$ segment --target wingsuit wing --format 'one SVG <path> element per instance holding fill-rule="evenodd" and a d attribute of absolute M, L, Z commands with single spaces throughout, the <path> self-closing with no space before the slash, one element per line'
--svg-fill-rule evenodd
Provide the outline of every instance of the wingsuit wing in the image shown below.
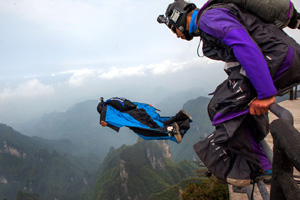
<path fill-rule="evenodd" d="M 118 106 L 113 105 L 106 102 L 100 114 L 100 122 L 104 121 L 108 124 L 107 126 L 118 132 L 120 128 L 125 126 L 129 128 L 141 137 L 146 140 L 171 140 L 177 142 L 175 136 L 169 136 L 168 132 L 167 127 L 163 122 L 171 118 L 172 117 L 162 117 L 157 113 L 158 109 L 155 108 L 149 104 L 143 103 L 133 102 L 129 102 L 135 105 L 130 109 L 118 109 Z"/>

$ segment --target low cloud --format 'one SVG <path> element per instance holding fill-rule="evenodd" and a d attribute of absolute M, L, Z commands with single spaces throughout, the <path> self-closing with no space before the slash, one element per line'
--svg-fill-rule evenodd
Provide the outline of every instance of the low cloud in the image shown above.
<path fill-rule="evenodd" d="M 184 66 L 188 63 L 173 63 L 169 60 L 164 62 L 163 63 L 154 65 L 150 65 L 149 67 L 154 75 L 161 75 L 169 73 L 174 73 L 180 71 L 184 69 Z"/>
<path fill-rule="evenodd" d="M 0 92 L 0 99 L 3 100 L 8 100 L 13 98 L 15 99 L 20 98 L 31 99 L 35 98 L 39 96 L 50 95 L 54 93 L 54 89 L 52 86 L 43 84 L 37 79 L 32 79 L 14 88 L 10 88 L 10 87 L 3 89 L 4 90 Z"/>
<path fill-rule="evenodd" d="M 134 67 L 112 67 L 106 70 L 100 69 L 91 69 L 85 68 L 77 70 L 72 70 L 59 73 L 60 74 L 66 74 L 71 75 L 67 81 L 68 84 L 72 86 L 80 86 L 84 85 L 88 81 L 97 79 L 108 80 L 112 80 L 124 78 L 137 77 L 152 76 L 152 75 L 156 76 L 160 76 L 168 74 L 178 73 L 182 71 L 185 71 L 192 68 L 206 68 L 212 65 L 216 65 L 216 62 L 209 62 L 205 59 L 194 59 L 189 61 L 176 63 L 169 60 L 167 60 L 161 63 L 156 64 L 142 65 Z"/>
<path fill-rule="evenodd" d="M 117 78 L 127 77 L 138 76 L 144 76 L 147 74 L 145 66 L 141 66 L 137 67 L 121 68 L 119 68 L 113 67 L 109 69 L 109 70 L 99 74 L 99 78 L 110 80 Z"/>
<path fill-rule="evenodd" d="M 73 70 L 60 73 L 63 74 L 71 74 L 71 76 L 68 80 L 69 85 L 74 86 L 80 86 L 84 84 L 87 81 L 95 77 L 97 75 L 94 73 L 99 73 L 96 71 L 91 69 L 83 68 L 85 69 L 77 70 Z"/>

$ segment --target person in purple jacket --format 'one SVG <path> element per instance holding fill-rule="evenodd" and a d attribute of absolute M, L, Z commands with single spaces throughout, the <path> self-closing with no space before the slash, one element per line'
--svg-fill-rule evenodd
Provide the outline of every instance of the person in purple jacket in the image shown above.
<path fill-rule="evenodd" d="M 247 185 L 252 180 L 258 179 L 265 175 L 270 175 L 272 166 L 258 143 L 268 134 L 268 118 L 267 113 L 271 104 L 275 102 L 275 96 L 282 94 L 294 86 L 300 83 L 300 45 L 274 24 L 267 24 L 256 16 L 230 3 L 212 3 L 208 1 L 202 8 L 198 9 L 195 4 L 184 0 L 176 0 L 168 6 L 165 14 L 158 17 L 158 23 L 165 23 L 179 38 L 190 41 L 198 35 L 203 43 L 202 48 L 203 53 L 206 57 L 216 60 L 225 61 L 224 71 L 228 74 L 228 78 L 216 88 L 214 95 L 208 106 L 208 112 L 213 124 L 216 128 L 213 135 L 214 139 L 209 143 L 219 146 L 218 150 L 222 149 L 221 155 L 230 155 L 230 159 L 225 159 L 221 162 L 233 162 L 239 157 L 247 161 L 233 169 L 237 165 L 229 164 L 230 168 L 221 176 L 218 171 L 213 171 L 213 165 L 224 165 L 217 160 L 208 167 L 213 174 L 229 183 L 237 185 Z M 205 152 L 197 153 L 206 166 L 212 158 L 208 161 L 202 156 Z M 241 174 L 242 168 L 245 173 Z"/>

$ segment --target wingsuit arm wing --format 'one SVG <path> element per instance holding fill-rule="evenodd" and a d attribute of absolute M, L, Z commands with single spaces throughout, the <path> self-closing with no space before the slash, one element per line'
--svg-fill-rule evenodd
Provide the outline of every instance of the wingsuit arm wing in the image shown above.
<path fill-rule="evenodd" d="M 106 117 L 107 109 L 107 105 L 105 106 L 104 107 L 101 112 L 100 117 L 100 124 L 101 122 L 102 121 L 106 122 Z M 120 128 L 115 126 L 108 123 L 107 122 L 107 127 L 111 128 L 112 129 L 117 132 L 119 132 Z"/>

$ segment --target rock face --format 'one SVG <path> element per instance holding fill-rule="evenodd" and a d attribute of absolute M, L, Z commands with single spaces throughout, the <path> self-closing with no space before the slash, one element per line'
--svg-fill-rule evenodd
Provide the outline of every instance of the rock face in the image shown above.
<path fill-rule="evenodd" d="M 9 146 L 8 146 L 6 141 L 3 141 L 3 145 L 1 149 L 0 147 L 0 154 L 8 154 L 14 157 L 20 158 L 22 159 L 26 159 L 26 153 L 22 152 L 21 150 L 17 150 L 16 148 Z M 6 179 L 2 173 L 2 176 L 0 176 L 0 183 L 7 184 L 8 184 L 8 182 L 7 177 Z"/>
<path fill-rule="evenodd" d="M 163 154 L 157 157 L 154 153 L 151 152 L 151 148 L 147 148 L 146 150 L 148 159 L 149 160 L 151 164 L 153 169 L 161 170 L 165 170 L 166 166 L 165 161 L 165 159 L 172 159 L 172 156 L 170 150 L 169 144 L 165 141 L 161 141 L 156 143 L 158 144 L 158 145 L 161 149 L 162 153 Z"/>
<path fill-rule="evenodd" d="M 148 148 L 147 150 L 147 156 L 151 164 L 151 165 L 154 170 L 157 169 L 165 170 L 165 164 L 163 158 L 159 157 L 160 158 L 157 158 L 153 155 L 151 155 L 151 152 Z"/>
<path fill-rule="evenodd" d="M 125 166 L 125 162 L 124 160 L 120 160 L 120 177 L 122 181 L 121 186 L 121 187 L 123 194 L 128 194 L 127 184 L 128 180 L 128 173 L 126 171 Z M 118 198 L 119 200 L 119 197 Z"/>
<path fill-rule="evenodd" d="M 7 179 L 3 176 L 1 177 L 0 178 L 0 183 L 7 184 L 8 184 L 8 183 Z"/>
<path fill-rule="evenodd" d="M 13 147 L 8 146 L 6 142 L 7 141 L 3 141 L 3 149 L 0 149 L 0 153 L 4 153 L 9 154 L 18 158 L 26 159 L 26 155 L 27 157 L 26 153 L 25 153 L 20 150 L 18 150 Z"/>

